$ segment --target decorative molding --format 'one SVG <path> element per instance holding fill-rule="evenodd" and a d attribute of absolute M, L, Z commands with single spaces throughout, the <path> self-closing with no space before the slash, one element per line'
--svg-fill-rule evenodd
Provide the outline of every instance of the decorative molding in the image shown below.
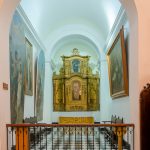
<path fill-rule="evenodd" d="M 118 14 L 112 27 L 110 32 L 107 37 L 106 42 L 103 49 L 106 54 L 109 49 L 109 46 L 112 44 L 109 42 L 112 42 L 112 40 L 115 36 L 117 33 L 116 32 L 120 25 L 126 21 L 127 20 L 127 16 L 124 8 L 123 7 L 122 5 L 119 10 Z"/>
<path fill-rule="evenodd" d="M 40 48 L 42 48 L 45 52 L 46 50 L 46 49 L 43 43 L 39 37 L 36 31 L 28 18 L 25 12 L 20 4 L 19 4 L 16 9 L 20 15 L 23 21 L 25 26 L 26 26 L 30 33 L 33 37 Z"/>

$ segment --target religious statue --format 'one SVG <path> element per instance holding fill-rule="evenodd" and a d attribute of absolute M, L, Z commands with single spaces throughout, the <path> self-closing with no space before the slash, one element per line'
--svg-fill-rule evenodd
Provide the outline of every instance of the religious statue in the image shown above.
<path fill-rule="evenodd" d="M 80 63 L 80 61 L 76 59 L 72 61 L 72 64 L 73 72 L 78 73 L 80 68 L 79 69 L 80 65 L 79 67 Z"/>

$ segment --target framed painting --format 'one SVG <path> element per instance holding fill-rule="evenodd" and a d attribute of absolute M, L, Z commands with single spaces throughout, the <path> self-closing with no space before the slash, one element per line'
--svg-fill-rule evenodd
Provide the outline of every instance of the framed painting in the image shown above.
<path fill-rule="evenodd" d="M 10 29 L 9 40 L 10 58 L 10 95 L 11 113 L 11 123 L 13 124 L 17 123 L 21 123 L 23 122 L 24 112 L 24 79 L 25 61 L 25 45 L 24 28 L 23 23 L 21 18 L 17 11 L 14 14 Z"/>
<path fill-rule="evenodd" d="M 33 49 L 32 45 L 28 39 L 26 37 L 25 39 L 26 55 L 26 60 L 25 75 L 25 94 L 28 95 L 32 96 L 33 94 Z"/>
<path fill-rule="evenodd" d="M 112 98 L 114 99 L 119 97 L 128 96 L 128 81 L 127 68 L 127 64 L 126 53 L 124 39 L 124 29 L 123 26 L 119 33 L 114 42 L 109 50 L 107 54 L 108 66 L 109 73 L 110 89 L 110 93 Z"/>
<path fill-rule="evenodd" d="M 44 94 L 44 89 L 45 73 L 45 57 L 44 52 L 42 49 L 39 54 L 37 59 L 36 74 L 36 92 L 35 97 L 36 95 L 35 100 L 35 113 L 37 117 L 37 120 L 40 121 L 43 119 L 43 110 Z"/>

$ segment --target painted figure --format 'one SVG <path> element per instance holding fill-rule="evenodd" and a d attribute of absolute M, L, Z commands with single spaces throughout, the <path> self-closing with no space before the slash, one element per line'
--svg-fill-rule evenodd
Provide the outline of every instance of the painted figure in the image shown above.
<path fill-rule="evenodd" d="M 17 103 L 16 108 L 17 106 L 16 110 L 17 114 L 17 122 L 20 122 L 20 120 L 18 120 L 23 118 L 19 117 L 20 113 L 21 115 L 22 110 L 21 109 L 21 102 L 22 96 L 21 98 L 22 92 L 22 88 L 23 80 L 22 82 L 23 78 L 22 73 L 22 67 L 20 63 L 20 67 L 18 75 L 18 81 L 17 79 L 18 83 L 17 96 Z"/>
<path fill-rule="evenodd" d="M 120 59 L 116 57 L 113 57 L 112 65 L 111 69 L 112 67 L 111 71 L 112 75 L 112 93 L 115 93 L 121 90 L 122 88 L 123 90 L 123 79 L 122 81 L 123 75 L 123 69 L 121 64 L 122 64 Z"/>
<path fill-rule="evenodd" d="M 15 51 L 15 56 L 13 61 L 12 59 L 12 65 L 13 73 L 12 71 L 13 85 L 13 94 L 12 97 L 13 95 L 12 99 L 13 97 L 13 102 L 15 102 L 17 98 L 18 83 L 18 76 L 20 68 L 21 60 L 18 55 L 18 53 L 19 52 Z"/>
<path fill-rule="evenodd" d="M 76 82 L 73 82 L 73 100 L 80 100 L 81 98 L 81 94 L 80 83 L 78 81 L 74 81 Z"/>
<path fill-rule="evenodd" d="M 11 122 L 14 123 L 22 123 L 24 114 L 24 90 L 23 92 L 24 86 L 23 87 L 24 81 L 24 74 L 25 56 L 25 46 L 24 27 L 22 23 L 23 23 L 21 18 L 17 11 L 14 14 L 10 29 L 10 39 L 9 43 L 10 53 L 10 92 L 11 110 Z"/>
<path fill-rule="evenodd" d="M 31 91 L 32 89 L 31 90 L 32 86 L 31 76 L 32 74 L 32 68 L 31 63 L 32 65 L 31 61 L 31 57 L 29 52 L 28 51 L 27 58 L 27 89 Z"/>

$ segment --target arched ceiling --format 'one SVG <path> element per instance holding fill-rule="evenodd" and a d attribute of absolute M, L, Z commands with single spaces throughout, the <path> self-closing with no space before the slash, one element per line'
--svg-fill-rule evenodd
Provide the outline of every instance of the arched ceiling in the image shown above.
<path fill-rule="evenodd" d="M 64 37 L 63 38 L 57 41 L 53 47 L 50 55 L 51 65 L 53 65 L 52 67 L 55 72 L 59 73 L 60 68 L 62 67 L 63 63 L 61 56 L 71 56 L 74 54 L 72 53 L 74 48 L 77 48 L 79 52 L 79 55 L 84 56 L 90 56 L 89 63 L 89 64 L 93 70 L 93 73 L 95 73 L 99 71 L 100 63 L 100 57 L 98 48 L 93 41 L 90 41 L 92 40 L 87 38 L 87 37 L 79 35 L 72 35 Z"/>
<path fill-rule="evenodd" d="M 68 56 L 72 55 L 72 51 L 75 47 L 76 48 L 79 50 L 79 54 L 83 56 L 87 56 L 85 55 L 91 56 L 90 61 L 91 62 L 97 61 L 96 62 L 100 59 L 98 48 L 93 41 L 92 41 L 86 37 L 79 35 L 69 35 L 71 36 L 67 36 L 63 38 L 58 41 L 55 44 L 52 49 L 51 55 L 51 59 L 57 60 L 62 58 L 60 57 L 64 55 L 67 56 Z"/>
<path fill-rule="evenodd" d="M 71 27 L 71 28 L 70 32 L 78 30 L 78 32 L 83 32 L 84 29 L 86 31 L 84 32 L 89 32 L 89 34 L 99 41 L 99 45 L 101 45 L 97 48 L 103 48 L 104 45 L 108 35 L 109 34 L 114 23 L 118 13 L 121 6 L 119 0 L 37 0 L 22 0 L 21 5 L 36 31 L 39 37 L 46 46 L 49 41 L 49 40 L 54 38 L 59 39 L 58 37 L 63 34 L 64 34 L 65 28 Z M 70 40 L 69 37 L 68 40 Z"/>

